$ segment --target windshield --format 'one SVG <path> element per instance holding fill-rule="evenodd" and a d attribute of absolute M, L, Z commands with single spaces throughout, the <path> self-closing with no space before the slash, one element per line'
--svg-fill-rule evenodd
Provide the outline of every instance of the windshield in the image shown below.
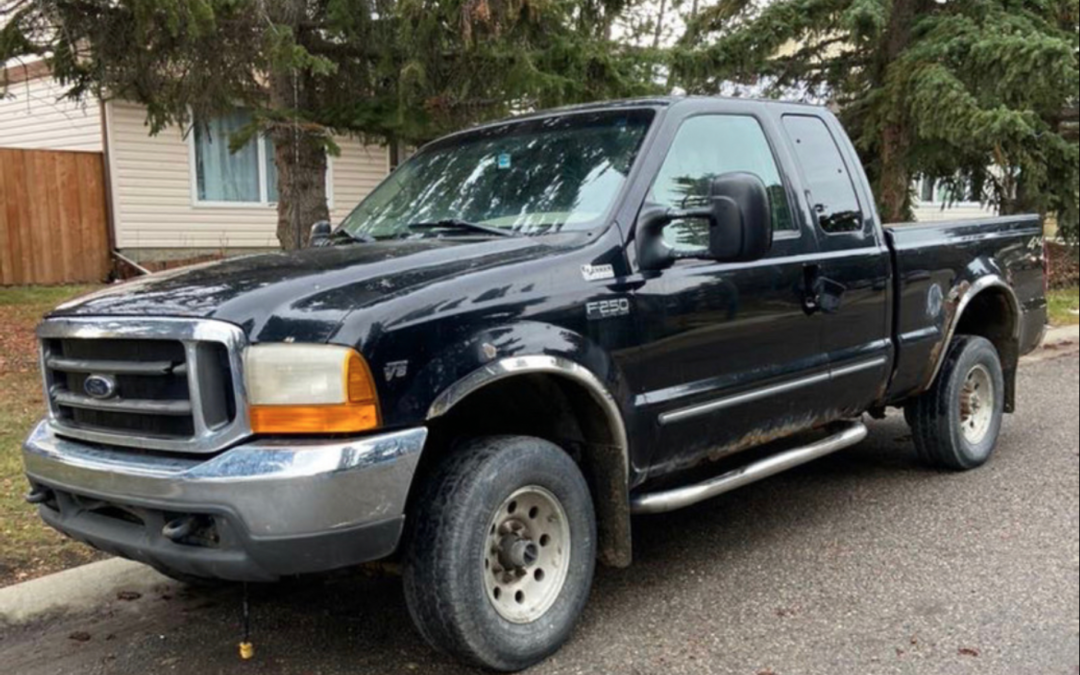
<path fill-rule="evenodd" d="M 528 235 L 592 229 L 608 211 L 623 186 L 654 114 L 651 110 L 626 110 L 567 115 L 496 126 L 434 143 L 403 164 L 345 219 L 341 228 L 359 239 L 386 239 L 429 236 L 443 229 L 459 234 L 484 235 L 484 228 Z M 463 224 L 483 227 L 464 228 Z"/>

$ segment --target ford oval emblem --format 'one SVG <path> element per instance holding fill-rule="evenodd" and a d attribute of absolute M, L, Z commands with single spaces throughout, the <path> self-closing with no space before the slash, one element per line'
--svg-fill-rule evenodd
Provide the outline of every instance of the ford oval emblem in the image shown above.
<path fill-rule="evenodd" d="M 86 394 L 91 397 L 97 399 L 108 399 L 114 397 L 117 393 L 117 383 L 115 377 L 108 375 L 91 374 L 85 381 L 83 387 Z"/>

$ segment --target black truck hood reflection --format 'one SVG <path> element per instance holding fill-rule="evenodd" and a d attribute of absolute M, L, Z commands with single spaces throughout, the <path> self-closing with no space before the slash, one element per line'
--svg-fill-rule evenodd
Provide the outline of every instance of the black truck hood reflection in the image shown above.
<path fill-rule="evenodd" d="M 249 256 L 152 275 L 86 296 L 60 306 L 50 316 L 149 316 L 215 318 L 241 326 L 253 342 L 279 341 L 326 342 L 349 313 L 385 299 L 422 288 L 439 281 L 490 268 L 534 260 L 559 250 L 524 237 L 498 240 L 428 239 L 364 244 Z"/>

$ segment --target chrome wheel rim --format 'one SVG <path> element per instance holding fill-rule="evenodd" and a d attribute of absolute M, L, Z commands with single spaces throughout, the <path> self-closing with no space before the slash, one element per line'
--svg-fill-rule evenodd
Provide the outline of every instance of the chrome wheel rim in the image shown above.
<path fill-rule="evenodd" d="M 566 582 L 571 554 L 571 535 L 569 522 L 564 509 L 557 497 L 543 487 L 532 486 L 519 489 L 499 507 L 489 526 L 483 561 L 483 573 L 488 600 L 503 619 L 516 624 L 532 623 L 544 616 L 556 602 Z"/>
<path fill-rule="evenodd" d="M 989 433 L 994 419 L 996 398 L 993 379 L 988 369 L 982 365 L 976 365 L 969 373 L 965 381 L 960 398 L 960 416 L 961 426 L 965 439 L 973 445 L 981 443 Z"/>

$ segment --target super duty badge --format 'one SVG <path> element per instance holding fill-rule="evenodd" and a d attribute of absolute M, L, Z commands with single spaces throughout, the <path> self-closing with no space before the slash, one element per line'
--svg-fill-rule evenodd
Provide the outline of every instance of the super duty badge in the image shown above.
<path fill-rule="evenodd" d="M 594 301 L 586 303 L 587 317 L 589 321 L 607 319 L 631 315 L 631 307 L 629 298 L 616 298 L 612 299 Z"/>

